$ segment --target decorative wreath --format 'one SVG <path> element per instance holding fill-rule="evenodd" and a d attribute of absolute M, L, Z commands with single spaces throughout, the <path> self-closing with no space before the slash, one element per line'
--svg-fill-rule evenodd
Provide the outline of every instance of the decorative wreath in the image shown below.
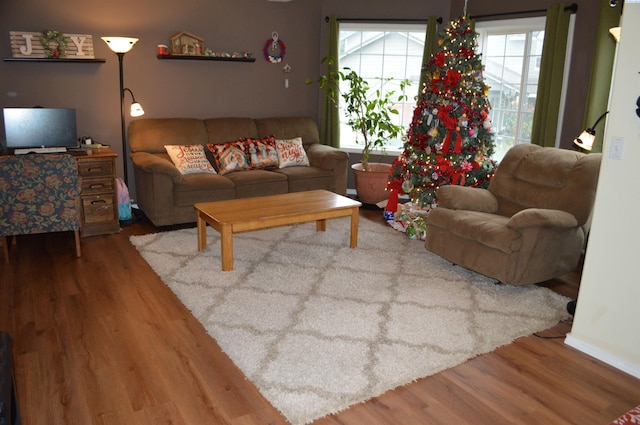
<path fill-rule="evenodd" d="M 57 31 L 47 30 L 43 30 L 40 38 L 40 42 L 45 51 L 46 57 L 51 58 L 59 58 L 67 56 L 66 55 L 67 38 L 61 33 Z M 55 48 L 51 48 L 51 44 L 55 44 Z"/>
<path fill-rule="evenodd" d="M 280 40 L 277 32 L 272 32 L 272 38 L 267 40 L 264 46 L 263 51 L 264 56 L 266 60 L 272 63 L 281 63 L 286 53 L 286 47 L 284 43 Z M 279 50 L 279 54 L 276 54 L 278 51 Z"/>

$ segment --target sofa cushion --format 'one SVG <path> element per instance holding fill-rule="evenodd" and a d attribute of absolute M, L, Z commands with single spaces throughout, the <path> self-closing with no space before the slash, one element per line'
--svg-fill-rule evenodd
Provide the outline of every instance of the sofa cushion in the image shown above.
<path fill-rule="evenodd" d="M 553 148 L 545 148 L 531 144 L 522 144 L 510 149 L 500 165 L 488 188 L 498 199 L 499 209 L 498 213 L 505 216 L 511 216 L 524 209 L 531 207 L 565 211 L 576 217 L 580 225 L 587 223 L 595 197 L 601 154 L 593 154 L 585 155 L 578 152 Z"/>
<path fill-rule="evenodd" d="M 203 120 L 192 118 L 149 118 L 145 119 L 133 120 L 129 125 L 128 131 L 129 135 L 128 139 L 131 152 L 166 153 L 164 145 L 204 145 L 208 142 L 206 129 Z"/>
<path fill-rule="evenodd" d="M 507 226 L 508 218 L 501 215 L 481 212 L 461 210 L 454 210 L 441 207 L 437 207 L 430 211 L 427 221 L 428 226 L 435 226 L 444 229 L 461 238 L 474 241 L 501 251 L 507 254 L 517 251 L 521 248 L 522 241 L 520 233 Z"/>
<path fill-rule="evenodd" d="M 268 133 L 260 134 L 253 119 L 249 118 L 235 117 L 229 117 L 227 118 L 212 118 L 204 120 L 208 142 L 206 143 L 215 144 L 219 144 L 238 140 L 243 137 L 248 138 L 260 138 L 274 133 Z"/>
<path fill-rule="evenodd" d="M 204 148 L 202 145 L 165 145 L 165 148 L 172 161 L 181 174 L 214 173 L 216 172 L 206 156 Z"/>
<path fill-rule="evenodd" d="M 286 176 L 269 170 L 250 170 L 246 171 L 240 171 L 228 174 L 226 177 L 235 184 L 236 198 L 242 198 L 287 193 L 288 189 L 288 185 Z"/>
<path fill-rule="evenodd" d="M 176 206 L 188 206 L 192 207 L 194 203 L 231 199 L 235 198 L 235 186 L 233 182 L 226 177 L 216 174 L 192 174 L 190 175 L 184 175 L 182 181 L 178 183 L 174 183 L 173 194 L 173 201 Z"/>
<path fill-rule="evenodd" d="M 274 117 L 270 118 L 255 119 L 255 125 L 260 136 L 274 135 L 278 139 L 291 139 L 301 137 L 305 146 L 320 142 L 318 127 L 316 121 L 309 117 Z"/>
<path fill-rule="evenodd" d="M 330 190 L 334 188 L 335 180 L 332 171 L 323 169 L 318 167 L 308 166 L 294 166 L 275 170 L 273 171 L 275 172 L 283 174 L 287 176 L 289 192 L 296 192 L 321 189 Z"/>
<path fill-rule="evenodd" d="M 498 210 L 498 203 L 497 199 L 490 191 L 475 187 L 452 185 L 445 185 L 439 187 L 437 191 L 437 197 L 438 205 L 446 208 L 463 210 L 464 209 L 495 214 Z"/>
<path fill-rule="evenodd" d="M 309 160 L 305 151 L 301 136 L 293 139 L 276 139 L 276 144 L 279 163 L 279 168 L 284 168 L 294 166 L 310 166 Z"/>

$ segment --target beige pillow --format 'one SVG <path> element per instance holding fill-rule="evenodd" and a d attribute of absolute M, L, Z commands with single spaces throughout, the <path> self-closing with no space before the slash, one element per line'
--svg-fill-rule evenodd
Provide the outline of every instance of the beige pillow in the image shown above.
<path fill-rule="evenodd" d="M 302 137 L 297 137 L 297 138 L 285 140 L 276 139 L 276 149 L 278 154 L 279 168 L 284 168 L 294 166 L 309 166 L 310 164 L 302 143 Z"/>
<path fill-rule="evenodd" d="M 215 170 L 207 158 L 204 149 L 203 145 L 164 145 L 165 149 L 176 167 L 182 175 L 204 173 L 211 173 L 216 174 Z"/>

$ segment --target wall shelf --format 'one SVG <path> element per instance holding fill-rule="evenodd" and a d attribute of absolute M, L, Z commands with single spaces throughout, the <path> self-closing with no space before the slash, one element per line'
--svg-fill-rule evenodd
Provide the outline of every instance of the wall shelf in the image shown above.
<path fill-rule="evenodd" d="M 193 60 L 216 61 L 244 62 L 255 62 L 256 59 L 252 57 L 250 58 L 244 58 L 222 57 L 190 55 L 177 55 L 173 54 L 169 55 L 162 55 L 158 54 L 157 56 L 158 60 Z"/>
<path fill-rule="evenodd" d="M 102 63 L 106 62 L 106 59 L 97 58 L 95 59 L 66 58 L 39 58 L 17 57 L 6 57 L 2 60 L 8 62 L 45 62 L 68 63 Z"/>

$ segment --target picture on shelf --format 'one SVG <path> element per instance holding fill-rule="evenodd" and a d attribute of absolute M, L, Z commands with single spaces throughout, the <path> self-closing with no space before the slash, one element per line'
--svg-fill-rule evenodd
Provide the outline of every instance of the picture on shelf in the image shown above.
<path fill-rule="evenodd" d="M 12 54 L 12 58 L 57 59 L 95 59 L 92 36 L 87 34 L 68 34 L 53 30 L 44 30 L 40 32 L 10 31 L 10 39 Z"/>

